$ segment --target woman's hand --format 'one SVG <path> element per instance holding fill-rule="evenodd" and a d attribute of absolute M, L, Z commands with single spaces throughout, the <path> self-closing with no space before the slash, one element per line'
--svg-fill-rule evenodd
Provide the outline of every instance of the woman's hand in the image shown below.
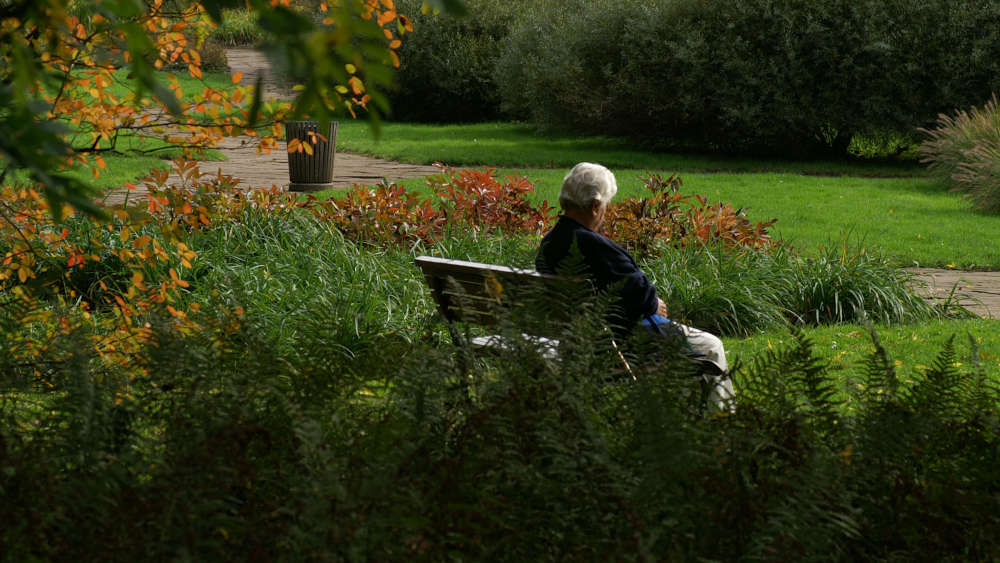
<path fill-rule="evenodd" d="M 657 302 L 658 301 L 656 314 L 669 319 L 668 311 L 667 307 L 665 303 L 662 299 L 657 298 Z"/>

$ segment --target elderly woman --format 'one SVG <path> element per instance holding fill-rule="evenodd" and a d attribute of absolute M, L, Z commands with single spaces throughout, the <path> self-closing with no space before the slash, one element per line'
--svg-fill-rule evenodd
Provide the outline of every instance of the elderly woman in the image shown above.
<path fill-rule="evenodd" d="M 666 304 L 657 296 L 655 287 L 636 264 L 631 255 L 616 243 L 597 232 L 602 224 L 610 201 L 617 191 L 616 179 L 610 170 L 601 165 L 583 162 L 578 164 L 565 176 L 559 197 L 559 202 L 563 212 L 554 228 L 543 237 L 536 260 L 536 268 L 541 272 L 556 273 L 564 259 L 571 254 L 571 248 L 576 245 L 587 271 L 599 292 L 613 287 L 620 297 L 618 313 L 611 320 L 619 333 L 628 332 L 640 323 L 652 332 L 660 334 L 683 334 L 694 353 L 717 368 L 719 374 L 725 374 L 728 366 L 722 342 L 715 335 L 669 320 Z M 725 408 L 724 401 L 734 396 L 729 378 L 712 375 L 710 382 L 715 386 L 710 400 L 718 407 Z"/>

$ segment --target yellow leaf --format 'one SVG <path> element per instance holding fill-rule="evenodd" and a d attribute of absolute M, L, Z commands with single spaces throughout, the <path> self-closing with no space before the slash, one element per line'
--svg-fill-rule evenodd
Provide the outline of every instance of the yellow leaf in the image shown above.
<path fill-rule="evenodd" d="M 138 249 L 142 248 L 146 246 L 150 243 L 152 239 L 149 235 L 144 235 L 140 237 L 133 241 L 132 246 L 134 249 Z"/>
<path fill-rule="evenodd" d="M 352 76 L 348 81 L 354 93 L 357 95 L 364 93 L 365 89 L 363 82 L 356 76 Z"/>
<path fill-rule="evenodd" d="M 345 69 L 347 72 L 351 74 L 355 74 L 357 69 L 356 70 L 356 66 L 350 63 L 346 63 L 348 64 L 345 64 Z"/>

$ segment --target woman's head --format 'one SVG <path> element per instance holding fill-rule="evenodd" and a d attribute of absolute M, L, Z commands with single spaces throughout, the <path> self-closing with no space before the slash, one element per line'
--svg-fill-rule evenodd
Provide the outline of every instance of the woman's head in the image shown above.
<path fill-rule="evenodd" d="M 617 192 L 616 180 L 612 172 L 602 165 L 585 162 L 582 162 L 573 167 L 564 179 L 559 196 L 560 206 L 566 211 L 585 211 L 591 209 L 595 201 L 602 207 L 606 206 Z"/>

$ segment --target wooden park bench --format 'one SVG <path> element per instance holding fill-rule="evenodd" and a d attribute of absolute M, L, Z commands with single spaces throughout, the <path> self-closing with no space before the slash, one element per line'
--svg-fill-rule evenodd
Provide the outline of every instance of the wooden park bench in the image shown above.
<path fill-rule="evenodd" d="M 459 323 L 484 327 L 495 327 L 500 323 L 502 311 L 514 304 L 527 291 L 564 293 L 568 290 L 580 290 L 580 284 L 585 284 L 584 290 L 590 291 L 590 283 L 584 279 L 574 280 L 563 277 L 497 265 L 424 256 L 415 258 L 426 279 L 439 310 L 447 323 L 454 343 L 460 347 L 506 349 L 515 345 L 499 334 L 491 334 L 467 339 L 458 327 Z M 537 327 L 531 332 L 521 333 L 520 338 L 532 345 L 541 357 L 548 359 L 558 359 L 560 343 L 555 334 L 545 334 L 544 325 L 540 331 Z M 611 342 L 625 370 L 631 375 L 631 368 L 612 338 Z"/>
<path fill-rule="evenodd" d="M 515 345 L 502 335 L 496 333 L 467 339 L 457 325 L 462 324 L 487 327 L 500 325 L 504 310 L 509 310 L 526 291 L 554 292 L 553 298 L 569 291 L 589 292 L 593 290 L 588 280 L 574 279 L 497 265 L 424 256 L 418 256 L 415 261 L 424 274 L 440 312 L 447 322 L 453 342 L 461 348 L 509 349 Z M 520 333 L 521 341 L 530 345 L 540 357 L 552 360 L 559 358 L 560 343 L 555 334 L 546 334 L 543 330 L 557 328 L 559 323 L 541 323 L 531 332 Z M 698 372 L 702 405 L 707 405 L 717 376 L 721 375 L 716 366 L 705 358 L 693 355 L 689 358 L 701 366 Z M 636 374 L 616 343 L 610 330 L 606 326 L 604 330 L 620 363 L 620 370 L 611 376 L 636 379 Z M 545 297 L 546 293 L 534 293 Z"/>

